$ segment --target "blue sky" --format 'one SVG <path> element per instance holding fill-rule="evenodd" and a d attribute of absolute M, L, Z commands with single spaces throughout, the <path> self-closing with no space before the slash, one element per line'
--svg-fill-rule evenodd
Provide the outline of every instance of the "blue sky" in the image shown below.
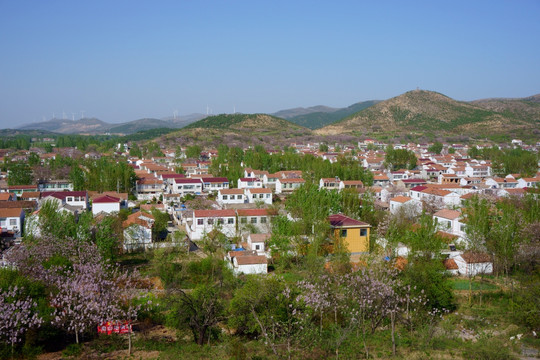
<path fill-rule="evenodd" d="M 208 105 L 214 113 L 245 112 L 273 112 L 292 107 L 322 105 L 343 107 L 359 101 L 390 98 L 417 87 L 437 91 L 459 100 L 471 100 L 490 97 L 523 97 L 540 93 L 540 1 L 302 1 L 194 1 L 54 1 L 0 0 L 0 127 L 5 128 L 62 116 L 80 118 L 82 113 L 109 122 L 123 122 L 145 117 L 167 117 L 177 110 L 179 114 L 204 113 Z"/>

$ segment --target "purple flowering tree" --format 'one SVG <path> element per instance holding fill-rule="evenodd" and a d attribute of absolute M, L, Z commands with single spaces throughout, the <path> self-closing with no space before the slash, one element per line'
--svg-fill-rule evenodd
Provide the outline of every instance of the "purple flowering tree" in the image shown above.
<path fill-rule="evenodd" d="M 22 337 L 27 330 L 34 327 L 40 327 L 42 320 L 35 311 L 37 304 L 29 297 L 24 297 L 21 289 L 15 287 L 4 291 L 0 291 L 0 339 L 5 342 L 11 344 L 13 352 L 14 345 L 22 340 Z"/>

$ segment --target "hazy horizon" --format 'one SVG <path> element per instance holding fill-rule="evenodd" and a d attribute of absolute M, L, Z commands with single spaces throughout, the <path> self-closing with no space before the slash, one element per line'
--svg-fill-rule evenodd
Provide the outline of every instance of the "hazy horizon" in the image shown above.
<path fill-rule="evenodd" d="M 206 112 L 208 105 L 212 113 L 255 112 L 273 113 L 283 109 L 321 105 L 342 108 L 361 101 L 387 99 L 417 88 L 439 92 L 458 100 L 472 100 L 497 97 L 525 97 L 540 93 L 540 49 L 535 45 L 540 34 L 540 1 L 491 1 L 436 3 L 428 1 L 405 2 L 391 1 L 372 3 L 349 1 L 334 2 L 278 1 L 268 3 L 212 1 L 190 2 L 163 1 L 155 3 L 54 1 L 29 3 L 0 1 L 0 39 L 4 53 L 0 65 L 0 128 L 9 128 L 55 118 L 80 119 L 82 109 L 85 117 L 94 117 L 109 123 L 119 123 L 144 118 L 162 118 Z"/>

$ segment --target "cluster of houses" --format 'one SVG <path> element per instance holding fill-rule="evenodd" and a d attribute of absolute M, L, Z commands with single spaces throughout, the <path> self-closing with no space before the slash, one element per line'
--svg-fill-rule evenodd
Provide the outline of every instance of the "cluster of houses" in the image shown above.
<path fill-rule="evenodd" d="M 218 232 L 229 238 L 237 239 L 236 247 L 227 254 L 227 261 L 236 273 L 265 273 L 270 255 L 267 242 L 271 235 L 271 222 L 277 211 L 272 207 L 275 197 L 284 198 L 305 183 L 301 171 L 293 170 L 271 173 L 258 169 L 247 168 L 233 189 L 228 178 L 211 176 L 210 170 L 211 160 L 219 154 L 215 149 L 202 151 L 199 159 L 177 162 L 183 155 L 164 149 L 165 156 L 143 159 L 128 157 L 126 144 L 118 148 L 137 176 L 134 194 L 138 202 L 128 201 L 128 194 L 111 192 L 99 194 L 88 191 L 73 191 L 73 184 L 67 180 L 42 180 L 35 185 L 15 186 L 0 186 L 0 227 L 2 236 L 20 239 L 24 230 L 39 235 L 39 211 L 44 202 L 53 202 L 59 211 L 67 211 L 74 214 L 91 210 L 95 217 L 118 212 L 125 208 L 136 208 L 123 223 L 124 235 L 124 250 L 129 251 L 153 246 L 156 238 L 153 233 L 155 218 L 148 210 L 156 208 L 169 213 L 176 226 L 183 229 L 190 241 L 196 244 L 212 233 Z M 319 178 L 319 188 L 334 191 L 355 190 L 360 196 L 367 192 L 371 193 L 379 207 L 395 215 L 414 216 L 426 210 L 437 221 L 440 233 L 448 239 L 449 249 L 445 265 L 450 272 L 469 275 L 479 271 L 492 271 L 491 262 L 485 254 L 456 251 L 455 246 L 467 249 L 466 220 L 461 211 L 463 204 L 474 195 L 487 195 L 496 197 L 521 196 L 540 184 L 540 174 L 530 178 L 511 173 L 503 177 L 494 176 L 491 161 L 470 159 L 467 155 L 468 146 L 452 144 L 452 154 L 445 148 L 442 155 L 429 153 L 429 144 L 395 144 L 394 148 L 411 150 L 417 155 L 416 169 L 385 170 L 385 145 L 367 138 L 356 146 L 328 146 L 328 151 L 319 151 L 320 144 L 290 144 L 297 152 L 316 156 L 332 162 L 345 155 L 360 163 L 373 174 L 373 185 L 367 187 L 360 179 Z M 348 252 L 354 255 L 369 252 L 370 225 L 340 214 L 334 214 L 327 218 L 336 239 L 341 239 Z M 196 197 L 213 198 L 211 206 L 203 209 L 191 209 L 181 204 L 183 199 Z M 407 256 L 408 250 L 404 245 L 391 251 L 398 256 Z M 40 154 L 41 160 L 46 160 L 48 154 Z"/>

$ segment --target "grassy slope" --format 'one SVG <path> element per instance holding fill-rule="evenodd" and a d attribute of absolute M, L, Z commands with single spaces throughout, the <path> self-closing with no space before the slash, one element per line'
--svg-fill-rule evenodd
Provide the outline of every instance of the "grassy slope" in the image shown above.
<path fill-rule="evenodd" d="M 321 128 L 327 125 L 335 122 L 357 112 L 358 112 L 375 104 L 379 102 L 373 100 L 371 101 L 367 101 L 354 104 L 346 108 L 340 109 L 336 111 L 330 112 L 314 112 L 309 114 L 294 116 L 288 120 L 294 123 L 306 127 L 310 129 L 316 129 Z"/>
<path fill-rule="evenodd" d="M 528 120 L 526 116 L 511 116 L 507 114 L 480 107 L 474 104 L 457 101 L 436 92 L 415 90 L 408 92 L 397 97 L 381 102 L 317 131 L 321 134 L 349 133 L 355 131 L 364 133 L 399 132 L 434 132 L 460 134 L 466 133 L 479 135 L 500 134 L 513 134 L 525 136 L 530 135 L 535 128 L 535 124 Z"/>

